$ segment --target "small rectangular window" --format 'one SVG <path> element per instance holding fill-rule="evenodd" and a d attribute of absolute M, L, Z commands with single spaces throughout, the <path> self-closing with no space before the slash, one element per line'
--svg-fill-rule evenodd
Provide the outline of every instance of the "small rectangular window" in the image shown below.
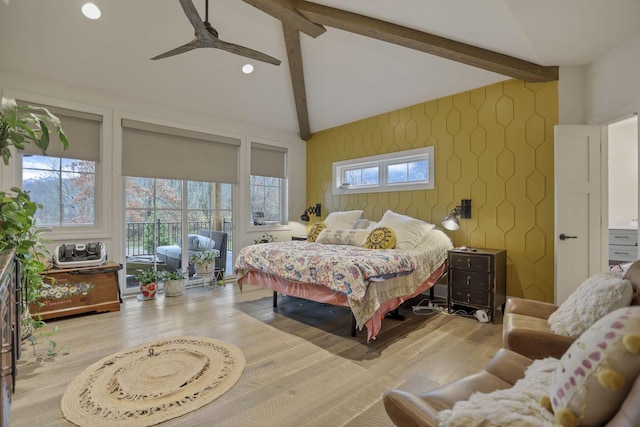
<path fill-rule="evenodd" d="M 337 162 L 333 163 L 333 189 L 332 194 L 340 194 L 395 191 L 405 191 L 419 189 L 433 189 L 435 185 L 434 178 L 434 146 L 422 148 Z"/>

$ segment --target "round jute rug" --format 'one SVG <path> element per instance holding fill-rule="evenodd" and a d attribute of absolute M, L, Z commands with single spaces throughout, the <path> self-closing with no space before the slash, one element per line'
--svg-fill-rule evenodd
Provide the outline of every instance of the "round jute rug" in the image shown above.
<path fill-rule="evenodd" d="M 235 346 L 212 338 L 191 336 L 180 336 L 142 345 L 115 353 L 91 365 L 69 384 L 62 398 L 62 413 L 67 420 L 80 426 L 151 426 L 193 411 L 211 402 L 229 390 L 239 379 L 245 366 L 245 360 L 241 351 Z"/>

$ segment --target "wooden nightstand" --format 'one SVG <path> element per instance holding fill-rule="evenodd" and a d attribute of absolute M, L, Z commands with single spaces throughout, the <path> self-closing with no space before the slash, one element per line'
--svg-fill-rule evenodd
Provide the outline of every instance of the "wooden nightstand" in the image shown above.
<path fill-rule="evenodd" d="M 454 304 L 486 310 L 492 323 L 496 316 L 497 308 L 503 305 L 506 301 L 506 251 L 499 249 L 479 249 L 473 250 L 449 250 L 448 255 L 448 308 L 450 313 Z"/>

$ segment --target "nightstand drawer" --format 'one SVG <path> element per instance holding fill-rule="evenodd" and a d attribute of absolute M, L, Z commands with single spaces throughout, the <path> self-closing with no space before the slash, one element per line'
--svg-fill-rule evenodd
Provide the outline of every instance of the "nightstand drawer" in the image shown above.
<path fill-rule="evenodd" d="M 611 229 L 609 229 L 609 245 L 637 246 L 638 242 L 638 234 L 637 230 Z"/>
<path fill-rule="evenodd" d="M 450 257 L 450 268 L 455 269 L 462 269 L 474 271 L 491 272 L 491 258 L 487 256 L 477 255 L 469 255 L 457 253 L 455 255 Z"/>
<path fill-rule="evenodd" d="M 450 282 L 450 286 L 457 288 L 467 288 L 489 292 L 492 288 L 491 275 L 487 272 L 482 272 L 465 270 L 451 269 L 449 273 L 451 275 Z"/>
<path fill-rule="evenodd" d="M 451 288 L 451 304 L 459 303 L 464 304 L 471 304 L 475 306 L 490 307 L 490 298 L 491 294 L 488 292 L 478 291 L 473 289 L 457 288 Z"/>
<path fill-rule="evenodd" d="M 635 246 L 613 245 L 609 245 L 609 260 L 622 261 L 635 261 L 638 257 L 638 248 Z"/>

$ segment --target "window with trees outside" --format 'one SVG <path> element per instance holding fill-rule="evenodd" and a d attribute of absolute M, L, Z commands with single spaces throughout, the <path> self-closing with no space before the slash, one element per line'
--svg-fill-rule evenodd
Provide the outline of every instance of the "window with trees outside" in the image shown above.
<path fill-rule="evenodd" d="M 98 209 L 100 205 L 100 199 L 96 195 L 101 177 L 100 172 L 102 115 L 33 103 L 18 100 L 18 104 L 44 107 L 58 117 L 70 143 L 66 151 L 61 145 L 57 135 L 51 132 L 46 156 L 42 154 L 41 150 L 33 144 L 27 144 L 22 154 L 22 189 L 30 192 L 31 199 L 42 206 L 35 214 L 37 227 L 49 227 L 53 229 L 72 227 L 85 229 L 99 227 Z"/>
<path fill-rule="evenodd" d="M 435 188 L 434 162 L 434 146 L 354 159 L 347 160 L 333 163 L 333 194 L 365 193 L 414 190 L 419 189 L 431 189 Z"/>
<path fill-rule="evenodd" d="M 22 182 L 23 190 L 29 191 L 32 199 L 43 206 L 37 210 L 35 215 L 37 225 L 41 227 L 92 226 L 96 223 L 95 213 L 96 173 L 96 162 L 92 161 L 33 155 L 23 155 Z"/>
<path fill-rule="evenodd" d="M 278 178 L 252 175 L 250 178 L 251 204 L 251 208 L 253 225 L 281 224 L 282 206 L 281 204 L 283 188 L 283 178 Z"/>
<path fill-rule="evenodd" d="M 287 186 L 287 175 L 286 171 L 287 149 L 279 146 L 252 142 L 251 147 L 250 203 L 251 219 L 251 225 L 257 226 L 286 224 L 287 215 L 286 204 Z"/>

